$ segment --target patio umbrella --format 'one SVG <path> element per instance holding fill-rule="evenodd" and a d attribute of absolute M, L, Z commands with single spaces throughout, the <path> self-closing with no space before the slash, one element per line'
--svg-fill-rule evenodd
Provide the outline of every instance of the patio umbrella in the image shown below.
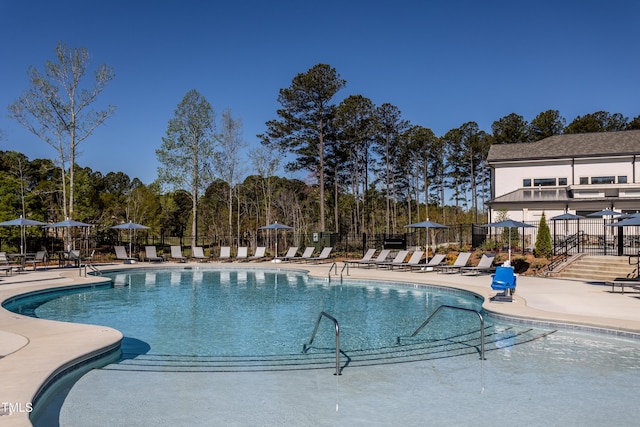
<path fill-rule="evenodd" d="M 623 220 L 615 223 L 609 224 L 607 226 L 611 227 L 615 227 L 636 226 L 640 226 L 640 216 L 634 216 L 634 217 Z"/>
<path fill-rule="evenodd" d="M 266 226 L 260 227 L 260 229 L 267 230 L 275 230 L 275 255 L 278 256 L 278 230 L 289 230 L 294 228 L 292 227 L 275 222 Z"/>
<path fill-rule="evenodd" d="M 579 220 L 581 219 L 585 219 L 586 217 L 579 215 L 568 213 L 563 213 L 565 214 L 558 215 L 551 218 L 549 219 L 554 222 L 553 223 L 554 227 L 554 249 L 555 251 L 556 237 L 556 221 L 560 220 L 564 220 L 565 222 L 565 234 L 568 234 L 568 229 L 567 222 L 565 221 L 572 220 L 577 220 L 578 222 L 578 231 L 579 229 Z M 565 238 L 566 240 L 566 235 Z"/>
<path fill-rule="evenodd" d="M 71 227 L 91 227 L 92 224 L 85 223 L 67 218 L 63 221 L 52 224 L 45 226 L 48 228 L 66 228 L 68 232 Z M 67 243 L 67 249 L 70 250 L 70 243 L 69 234 L 67 231 L 67 238 L 69 239 Z"/>
<path fill-rule="evenodd" d="M 586 216 L 591 217 L 597 217 L 612 216 L 621 215 L 621 212 L 618 212 L 613 210 L 607 209 L 605 209 L 600 211 L 591 213 Z"/>
<path fill-rule="evenodd" d="M 511 228 L 534 228 L 536 227 L 525 223 L 509 219 L 508 220 L 492 223 L 486 224 L 482 227 L 495 228 L 509 228 L 508 256 L 509 264 L 511 263 Z"/>
<path fill-rule="evenodd" d="M 591 213 L 586 216 L 590 217 L 594 217 L 603 218 L 603 231 L 604 233 L 602 241 L 603 241 L 603 247 L 604 255 L 608 254 L 607 253 L 607 242 L 606 227 L 606 223 L 605 216 L 614 216 L 621 215 L 621 213 L 610 209 L 605 209 L 600 211 Z"/>
<path fill-rule="evenodd" d="M 405 228 L 426 228 L 426 245 L 427 259 L 429 252 L 429 229 L 436 228 L 441 228 L 439 229 L 448 228 L 447 226 L 427 220 L 422 222 L 407 225 Z"/>
<path fill-rule="evenodd" d="M 13 220 L 2 222 L 1 221 L 0 226 L 21 226 L 21 239 L 20 254 L 23 255 L 25 254 L 25 226 L 39 226 L 47 224 L 39 221 L 26 219 L 21 216 L 18 218 Z"/>
<path fill-rule="evenodd" d="M 121 224 L 111 227 L 113 229 L 128 229 L 129 231 L 129 256 L 131 259 L 132 255 L 132 230 L 139 229 L 148 229 L 149 227 L 131 222 L 130 220 L 128 223 L 125 223 Z"/>

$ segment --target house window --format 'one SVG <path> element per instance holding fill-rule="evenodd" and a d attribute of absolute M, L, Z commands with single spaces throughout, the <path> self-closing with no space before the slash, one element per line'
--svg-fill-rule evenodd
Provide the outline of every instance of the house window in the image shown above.
<path fill-rule="evenodd" d="M 523 179 L 523 187 L 530 187 L 531 185 L 531 179 Z"/>
<path fill-rule="evenodd" d="M 627 182 L 627 176 L 619 176 L 617 177 L 618 179 L 618 183 L 622 184 L 626 184 Z"/>
<path fill-rule="evenodd" d="M 604 176 L 602 177 L 591 177 L 591 184 L 611 184 L 615 182 L 615 177 L 613 176 Z"/>
<path fill-rule="evenodd" d="M 561 186 L 566 186 L 567 184 L 567 178 L 558 178 L 558 185 Z"/>
<path fill-rule="evenodd" d="M 589 178 L 587 177 L 580 177 L 579 181 L 580 185 L 585 185 L 589 183 Z"/>
<path fill-rule="evenodd" d="M 555 186 L 556 184 L 556 179 L 554 178 L 543 178 L 541 179 L 534 179 L 534 185 L 535 187 L 542 186 Z"/>

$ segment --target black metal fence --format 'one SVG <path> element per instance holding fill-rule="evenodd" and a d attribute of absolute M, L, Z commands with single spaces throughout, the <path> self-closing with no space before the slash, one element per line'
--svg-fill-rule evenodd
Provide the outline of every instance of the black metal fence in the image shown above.
<path fill-rule="evenodd" d="M 352 257 L 360 255 L 370 248 L 407 249 L 429 246 L 430 250 L 454 247 L 467 250 L 473 248 L 492 248 L 507 249 L 510 243 L 513 252 L 534 252 L 538 230 L 538 222 L 524 222 L 532 226 L 527 228 L 497 229 L 474 224 L 462 224 L 443 229 L 409 229 L 405 232 L 390 235 L 380 234 L 352 234 L 323 232 L 301 233 L 271 230 L 259 231 L 252 235 L 232 236 L 225 235 L 209 236 L 199 236 L 196 240 L 197 246 L 203 246 L 208 253 L 216 254 L 220 246 L 230 246 L 235 249 L 240 246 L 247 246 L 252 254 L 257 246 L 266 246 L 269 254 L 283 254 L 291 245 L 301 248 L 313 246 L 319 251 L 322 247 L 333 246 L 334 253 Z M 560 220 L 548 222 L 554 247 L 554 254 L 566 250 L 569 254 L 582 253 L 597 255 L 637 255 L 640 250 L 640 227 L 610 227 L 617 219 L 592 218 L 576 220 Z M 75 236 L 72 246 L 88 252 L 95 248 L 98 252 L 112 253 L 114 245 L 129 245 L 129 233 L 108 233 Z M 132 233 L 133 253 L 143 252 L 145 245 L 155 245 L 161 253 L 169 253 L 169 246 L 177 245 L 187 249 L 191 247 L 191 236 L 161 236 L 145 231 Z M 28 236 L 26 252 L 33 252 L 45 248 L 51 253 L 65 249 L 65 242 L 62 236 L 39 234 Z M 14 250 L 20 246 L 20 237 L 0 239 L 0 251 Z"/>

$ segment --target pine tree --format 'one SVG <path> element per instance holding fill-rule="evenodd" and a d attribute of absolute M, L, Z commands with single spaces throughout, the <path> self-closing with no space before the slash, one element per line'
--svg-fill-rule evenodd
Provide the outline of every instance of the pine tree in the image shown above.
<path fill-rule="evenodd" d="M 545 213 L 543 212 L 540 220 L 539 225 L 535 248 L 536 252 L 536 256 L 550 258 L 553 250 L 552 246 L 550 230 L 546 222 Z"/>

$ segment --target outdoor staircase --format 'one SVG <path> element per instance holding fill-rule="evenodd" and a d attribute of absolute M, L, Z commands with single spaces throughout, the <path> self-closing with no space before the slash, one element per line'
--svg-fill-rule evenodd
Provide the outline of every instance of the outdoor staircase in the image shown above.
<path fill-rule="evenodd" d="M 604 282 L 622 277 L 634 277 L 637 275 L 636 264 L 629 264 L 629 257 L 625 256 L 583 256 L 570 264 L 554 275 L 555 277 L 579 279 L 591 281 Z"/>

